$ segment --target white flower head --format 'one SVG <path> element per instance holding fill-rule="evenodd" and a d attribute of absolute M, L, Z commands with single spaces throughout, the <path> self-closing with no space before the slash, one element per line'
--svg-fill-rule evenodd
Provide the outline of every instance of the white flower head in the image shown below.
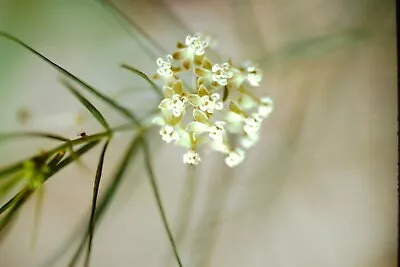
<path fill-rule="evenodd" d="M 225 127 L 224 129 L 225 122 L 223 121 L 216 121 L 215 124 L 208 129 L 209 133 L 209 135 L 214 141 L 218 142 L 222 142 L 225 132 Z"/>
<path fill-rule="evenodd" d="M 259 105 L 258 110 L 258 114 L 264 118 L 268 117 L 269 115 L 273 110 L 273 101 L 272 99 L 268 97 L 265 97 L 260 99 L 261 101 L 261 105 Z"/>
<path fill-rule="evenodd" d="M 252 135 L 256 133 L 257 133 L 260 128 L 261 124 L 263 118 L 257 113 L 256 113 L 254 114 L 253 114 L 249 117 L 245 119 L 245 126 L 244 124 L 243 129 L 248 135 Z"/>
<path fill-rule="evenodd" d="M 209 38 L 205 37 L 207 36 L 202 36 L 202 34 L 198 33 L 196 33 L 195 36 L 190 36 L 189 34 L 186 38 L 186 43 L 188 50 L 192 53 L 197 56 L 200 56 L 204 54 L 205 53 L 205 49 L 209 46 Z"/>
<path fill-rule="evenodd" d="M 202 101 L 202 103 L 199 107 L 202 111 L 206 111 L 209 113 L 213 113 L 215 109 L 216 110 L 222 110 L 223 108 L 223 104 L 221 100 L 220 102 L 220 95 L 217 93 L 215 93 L 210 96 L 209 95 L 205 95 L 201 97 Z"/>
<path fill-rule="evenodd" d="M 162 141 L 163 140 L 167 143 L 169 143 L 173 141 L 179 141 L 180 137 L 179 133 L 175 130 L 173 126 L 169 125 L 164 125 L 159 132 L 162 137 Z"/>
<path fill-rule="evenodd" d="M 240 149 L 241 148 L 237 148 L 233 151 L 231 151 L 225 159 L 225 163 L 230 167 L 234 167 L 241 163 L 244 160 L 245 154 L 244 150 Z"/>
<path fill-rule="evenodd" d="M 184 154 L 183 157 L 183 162 L 186 164 L 194 165 L 198 165 L 198 164 L 201 160 L 200 156 L 199 155 L 197 152 L 193 150 L 190 150 Z"/>
<path fill-rule="evenodd" d="M 185 148 L 186 152 L 183 156 L 183 163 L 193 165 L 197 165 L 202 161 L 198 152 L 203 145 L 207 144 L 211 150 L 216 151 L 225 155 L 225 163 L 230 167 L 235 167 L 243 161 L 245 156 L 245 150 L 254 145 L 258 140 L 261 123 L 273 110 L 273 103 L 271 98 L 259 98 L 245 87 L 259 86 L 262 79 L 261 69 L 253 63 L 249 62 L 237 65 L 230 59 L 220 64 L 215 64 L 206 53 L 212 45 L 210 36 L 200 33 L 193 35 L 188 35 L 184 41 L 176 43 L 176 50 L 169 55 L 157 59 L 158 70 L 153 79 L 161 79 L 164 83 L 162 90 L 163 98 L 159 104 L 160 114 L 153 118 L 152 123 L 159 125 L 162 140 Z M 239 137 L 240 148 L 231 148 L 230 141 L 231 136 Z M 181 75 L 191 75 L 194 80 L 193 85 L 184 83 Z M 190 112 L 194 116 L 187 116 Z"/>
<path fill-rule="evenodd" d="M 229 63 L 225 63 L 221 64 L 217 64 L 213 65 L 212 70 L 212 80 L 222 86 L 228 85 L 227 84 L 227 80 L 233 77 L 233 72 L 230 68 L 230 67 Z"/>
<path fill-rule="evenodd" d="M 169 77 L 173 75 L 171 60 L 172 60 L 172 56 L 171 55 L 167 55 L 165 60 L 162 58 L 158 58 L 156 62 L 159 67 L 157 70 L 157 72 L 160 76 Z"/>

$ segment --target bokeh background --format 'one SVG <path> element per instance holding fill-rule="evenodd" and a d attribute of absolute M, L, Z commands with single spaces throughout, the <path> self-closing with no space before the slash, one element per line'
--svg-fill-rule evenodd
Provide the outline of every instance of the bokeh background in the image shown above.
<path fill-rule="evenodd" d="M 197 31 L 208 31 L 219 41 L 215 55 L 223 60 L 231 57 L 237 61 L 249 59 L 259 62 L 264 72 L 264 81 L 254 94 L 271 96 L 275 102 L 275 111 L 263 125 L 261 142 L 251 150 L 243 164 L 233 170 L 227 170 L 221 156 L 210 154 L 193 174 L 181 162 L 182 149 L 160 143 L 156 128 L 149 139 L 153 153 L 152 159 L 169 220 L 179 240 L 179 250 L 185 266 L 206 267 L 266 266 L 385 267 L 397 266 L 397 102 L 395 2 L 387 0 L 279 0 L 219 0 L 195 1 L 173 0 L 111 0 L 107 1 L 81 0 L 0 0 L 0 29 L 18 37 L 57 63 L 133 110 L 144 113 L 157 106 L 157 99 L 144 81 L 119 67 L 121 63 L 127 63 L 151 74 L 156 70 L 155 59 L 174 48 L 176 42 Z M 32 251 L 30 244 L 35 200 L 31 199 L 23 209 L 13 229 L 0 241 L 0 267 L 66 266 L 77 244 L 67 248 L 63 244 L 72 236 L 78 237 L 90 207 L 93 179 L 100 147 L 83 158 L 83 165 L 70 166 L 47 182 L 45 197 L 36 245 Z M 80 104 L 59 83 L 59 73 L 27 51 L 4 39 L 0 39 L 0 131 L 35 130 L 51 131 L 73 138 L 80 132 L 93 133 L 101 129 Z M 170 249 L 143 166 L 140 154 L 134 161 L 114 201 L 96 232 L 91 266 L 175 266 Z M 0 167 L 53 146 L 54 142 L 38 139 L 20 139 L 0 144 Z M 106 185 L 130 139 L 129 134 L 123 134 L 113 141 L 106 157 L 104 181 Z M 114 125 L 124 121 L 118 114 L 96 99 L 90 98 Z"/>

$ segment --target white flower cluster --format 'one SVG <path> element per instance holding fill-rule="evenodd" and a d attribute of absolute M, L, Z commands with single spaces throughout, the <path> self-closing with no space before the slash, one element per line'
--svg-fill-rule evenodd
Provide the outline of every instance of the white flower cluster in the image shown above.
<path fill-rule="evenodd" d="M 162 79 L 165 83 L 163 89 L 164 99 L 160 102 L 161 115 L 154 118 L 153 123 L 161 126 L 160 134 L 162 139 L 168 143 L 173 142 L 177 145 L 185 147 L 189 150 L 183 155 L 183 162 L 187 164 L 196 165 L 201 161 L 199 147 L 204 144 L 208 144 L 211 149 L 226 154 L 225 163 L 232 168 L 244 161 L 245 151 L 257 142 L 259 138 L 258 134 L 262 121 L 273 111 L 273 102 L 269 97 L 259 98 L 253 95 L 246 87 L 251 86 L 259 86 L 262 78 L 260 70 L 251 62 L 247 62 L 240 66 L 234 66 L 231 61 L 220 64 L 213 64 L 206 56 L 206 51 L 210 44 L 210 38 L 203 34 L 198 33 L 193 36 L 187 36 L 185 44 L 177 42 L 178 51 L 157 60 L 158 69 L 154 79 Z M 190 88 L 177 76 L 183 72 L 189 72 L 194 76 L 195 82 L 194 88 Z M 228 135 L 236 134 L 241 137 L 241 147 L 233 148 L 228 139 Z M 190 116 L 184 116 L 189 110 Z"/>

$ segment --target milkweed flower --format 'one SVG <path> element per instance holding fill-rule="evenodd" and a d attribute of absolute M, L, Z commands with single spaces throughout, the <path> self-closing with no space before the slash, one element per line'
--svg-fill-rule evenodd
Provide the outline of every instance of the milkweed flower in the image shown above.
<path fill-rule="evenodd" d="M 245 150 L 256 144 L 259 139 L 259 131 L 263 122 L 273 110 L 273 100 L 268 97 L 259 98 L 252 93 L 251 87 L 260 86 L 262 78 L 261 70 L 253 63 L 249 61 L 239 65 L 234 64 L 231 59 L 222 63 L 213 63 L 207 56 L 207 52 L 210 47 L 211 38 L 204 34 L 199 33 L 187 36 L 184 43 L 178 42 L 177 46 L 178 50 L 163 58 L 157 58 L 157 74 L 152 77 L 156 79 L 160 78 L 164 81 L 163 90 L 164 99 L 159 103 L 160 114 L 153 119 L 153 123 L 161 126 L 160 131 L 161 139 L 168 143 L 173 143 L 187 149 L 183 156 L 183 163 L 197 166 L 202 160 L 200 154 L 202 146 L 225 155 L 225 163 L 230 167 L 234 167 L 243 162 L 246 154 Z M 188 87 L 183 81 L 179 74 L 184 72 L 189 73 L 194 81 L 193 87 Z M 233 147 L 229 139 L 233 135 L 238 135 L 240 146 Z"/>

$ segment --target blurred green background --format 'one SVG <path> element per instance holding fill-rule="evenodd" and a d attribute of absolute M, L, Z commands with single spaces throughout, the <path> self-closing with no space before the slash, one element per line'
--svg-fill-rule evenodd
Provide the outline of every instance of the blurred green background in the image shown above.
<path fill-rule="evenodd" d="M 396 35 L 394 1 L 363 0 L 309 0 L 305 1 L 243 0 L 194 1 L 172 0 L 133 1 L 51 0 L 0 0 L 0 29 L 19 38 L 68 70 L 133 110 L 146 112 L 157 105 L 157 99 L 144 81 L 118 67 L 122 63 L 127 63 L 151 74 L 156 70 L 155 58 L 173 50 L 176 42 L 197 31 L 209 31 L 218 41 L 217 55 L 224 60 L 231 57 L 236 61 L 251 59 L 260 63 L 264 72 L 264 81 L 254 94 L 271 96 L 275 102 L 274 114 L 263 124 L 261 142 L 250 151 L 244 163 L 232 171 L 226 171 L 221 156 L 209 154 L 192 178 L 181 162 L 182 149 L 159 143 L 157 133 L 149 139 L 154 151 L 153 160 L 169 219 L 177 234 L 182 223 L 181 202 L 191 202 L 187 234 L 180 242 L 179 249 L 185 266 L 302 266 L 397 267 L 397 123 Z M 25 130 L 43 130 L 58 133 L 72 138 L 82 131 L 93 133 L 99 130 L 97 124 L 72 96 L 59 83 L 59 74 L 27 51 L 4 39 L 0 39 L 0 131 Z M 139 158 L 132 167 L 112 206 L 95 234 L 92 266 L 174 266 L 169 247 L 143 168 L 143 161 Z M 100 151 L 96 149 L 83 160 L 89 171 L 81 166 L 71 166 L 46 184 L 46 193 L 36 247 L 31 251 L 30 242 L 33 220 L 34 199 L 25 206 L 14 228 L 0 243 L 0 267 L 41 266 L 55 254 L 89 209 L 96 162 Z M 54 145 L 49 141 L 28 139 L 0 144 L 0 167 Z M 105 183 L 130 139 L 123 135 L 112 143 L 106 158 Z M 116 113 L 94 98 L 94 102 L 115 125 L 123 121 Z M 53 266 L 66 266 L 74 249 L 61 250 L 61 258 Z M 21 123 L 21 113 L 27 115 L 26 123 Z M 194 181 L 194 196 L 190 191 L 190 181 Z"/>

